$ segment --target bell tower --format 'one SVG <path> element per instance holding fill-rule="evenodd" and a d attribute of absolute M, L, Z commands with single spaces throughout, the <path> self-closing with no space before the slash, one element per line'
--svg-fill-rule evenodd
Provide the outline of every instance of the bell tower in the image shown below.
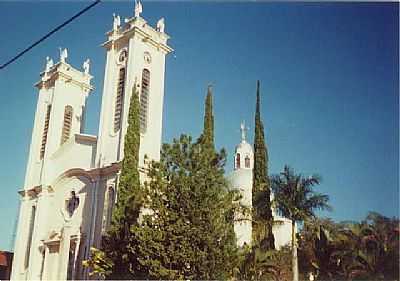
<path fill-rule="evenodd" d="M 69 138 L 75 134 L 83 132 L 86 101 L 89 94 L 93 88 L 91 84 L 92 77 L 89 73 L 89 59 L 83 63 L 83 71 L 73 68 L 67 61 L 68 54 L 67 49 L 60 49 L 60 61 L 54 65 L 52 58 L 47 57 L 46 68 L 41 74 L 41 79 L 35 85 L 39 91 L 36 111 L 29 156 L 25 180 L 25 188 L 31 188 L 40 184 L 44 181 L 46 166 L 46 159 L 51 157 Z"/>
<path fill-rule="evenodd" d="M 251 209 L 252 207 L 252 195 L 253 173 L 253 169 L 254 155 L 252 147 L 246 140 L 246 131 L 247 129 L 244 122 L 242 122 L 240 127 L 241 133 L 241 142 L 236 146 L 234 160 L 234 170 L 229 178 L 232 187 L 240 192 L 241 196 L 240 203 L 245 206 Z M 252 233 L 252 228 L 251 215 L 249 214 L 235 213 L 236 220 L 234 225 L 234 229 L 237 239 L 237 246 L 243 246 L 244 244 L 251 245 Z"/>
<path fill-rule="evenodd" d="M 83 128 L 86 100 L 93 87 L 90 82 L 92 77 L 89 73 L 89 59 L 83 63 L 83 71 L 74 68 L 66 61 L 68 56 L 66 48 L 60 51 L 60 61 L 55 64 L 48 56 L 45 70 L 40 74 L 41 78 L 35 85 L 38 89 L 38 98 L 27 167 L 24 186 L 19 192 L 21 199 L 12 273 L 12 280 L 42 280 L 45 250 L 43 240 L 47 233 L 53 213 L 58 214 L 58 209 L 51 205 L 54 194 L 50 183 L 55 179 L 54 172 L 58 165 L 54 164 L 53 159 L 64 150 L 73 140 L 73 136 L 82 132 Z"/>
<path fill-rule="evenodd" d="M 122 160 L 123 156 L 124 138 L 128 124 L 127 120 L 132 90 L 135 86 L 139 96 L 140 108 L 140 126 L 141 140 L 139 156 L 139 166 L 143 167 L 145 154 L 149 159 L 158 160 L 160 156 L 164 87 L 165 65 L 165 56 L 173 50 L 166 44 L 169 37 L 164 31 L 165 25 L 163 17 L 157 23 L 156 28 L 152 27 L 141 17 L 142 9 L 142 4 L 136 0 L 135 5 L 134 16 L 125 20 L 123 25 L 119 16 L 114 15 L 113 26 L 112 30 L 106 33 L 109 39 L 102 45 L 106 50 L 106 63 L 98 139 L 96 158 L 96 167 L 103 167 Z"/>

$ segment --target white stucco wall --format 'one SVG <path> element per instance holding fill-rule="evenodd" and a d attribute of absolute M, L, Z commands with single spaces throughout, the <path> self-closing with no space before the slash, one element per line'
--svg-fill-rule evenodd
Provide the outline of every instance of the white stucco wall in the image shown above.
<path fill-rule="evenodd" d="M 251 192 L 252 184 L 252 169 L 240 169 L 232 172 L 232 174 L 228 178 L 231 188 L 239 191 L 242 197 L 240 203 L 250 211 L 252 204 L 252 190 Z M 235 220 L 237 220 L 234 225 L 234 229 L 237 239 L 237 245 L 241 246 L 245 243 L 249 245 L 251 244 L 252 234 L 252 225 L 250 213 L 247 216 L 240 213 L 235 215 Z"/>
<path fill-rule="evenodd" d="M 132 91 L 135 81 L 139 92 L 141 91 L 142 72 L 144 68 L 150 70 L 150 82 L 148 102 L 147 127 L 146 132 L 141 135 L 141 143 L 139 155 L 139 165 L 144 166 L 144 156 L 147 155 L 150 159 L 159 160 L 161 143 L 162 129 L 162 121 L 164 90 L 165 62 L 165 56 L 172 50 L 167 45 L 168 36 L 164 33 L 160 33 L 147 24 L 145 20 L 141 18 L 130 19 L 125 28 L 121 28 L 117 31 L 108 33 L 109 39 L 104 45 L 107 51 L 107 56 L 101 113 L 101 117 L 99 129 L 99 142 L 96 162 L 100 167 L 108 165 L 122 160 L 123 156 L 124 140 L 128 124 L 127 123 L 130 100 Z M 125 50 L 128 52 L 126 64 L 127 71 L 125 83 L 122 128 L 119 132 L 114 132 L 114 115 L 119 69 L 122 65 L 119 61 L 120 53 Z M 144 58 L 145 53 L 151 54 L 151 62 L 147 62 Z"/>

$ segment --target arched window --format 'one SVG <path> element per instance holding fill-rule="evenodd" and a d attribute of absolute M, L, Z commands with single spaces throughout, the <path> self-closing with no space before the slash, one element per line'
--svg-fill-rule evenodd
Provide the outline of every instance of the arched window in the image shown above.
<path fill-rule="evenodd" d="M 42 136 L 42 140 L 40 152 L 40 159 L 43 159 L 45 152 L 46 145 L 47 139 L 47 135 L 49 126 L 49 122 L 51 110 L 51 105 L 48 105 L 47 108 L 47 110 L 45 118 L 44 128 Z"/>
<path fill-rule="evenodd" d="M 108 228 L 111 223 L 112 213 L 112 211 L 114 206 L 115 198 L 115 194 L 114 189 L 111 185 L 108 189 L 108 195 L 107 214 L 106 224 L 107 228 Z"/>
<path fill-rule="evenodd" d="M 73 109 L 72 106 L 68 105 L 65 107 L 63 125 L 62 129 L 61 144 L 65 143 L 69 138 L 70 136 L 72 124 Z"/>
<path fill-rule="evenodd" d="M 146 132 L 147 124 L 148 106 L 149 100 L 148 102 L 149 97 L 150 79 L 150 71 L 147 69 L 143 69 L 142 74 L 142 83 L 140 97 L 140 129 L 141 133 L 145 133 Z"/>
<path fill-rule="evenodd" d="M 240 169 L 240 163 L 241 165 L 240 160 L 240 155 L 238 152 L 236 155 L 236 169 Z"/>
<path fill-rule="evenodd" d="M 120 130 L 121 126 L 121 121 L 123 105 L 124 96 L 125 82 L 125 74 L 126 70 L 125 67 L 121 67 L 119 71 L 119 75 L 117 89 L 115 102 L 114 119 L 114 132 L 118 132 Z"/>
<path fill-rule="evenodd" d="M 246 156 L 245 159 L 245 168 L 250 168 L 250 160 L 249 156 Z"/>

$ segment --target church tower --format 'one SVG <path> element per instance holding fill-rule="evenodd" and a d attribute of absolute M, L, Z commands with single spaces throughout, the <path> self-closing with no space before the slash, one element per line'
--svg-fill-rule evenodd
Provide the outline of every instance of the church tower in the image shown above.
<path fill-rule="evenodd" d="M 252 172 L 253 168 L 254 156 L 252 147 L 246 140 L 246 127 L 243 121 L 241 125 L 241 142 L 236 146 L 234 160 L 234 170 L 230 177 L 230 180 L 232 188 L 239 190 L 242 197 L 240 203 L 250 209 L 252 208 L 252 188 L 253 176 Z M 238 246 L 243 246 L 244 244 L 251 245 L 252 229 L 251 214 L 244 215 L 242 214 L 237 214 L 234 229 L 237 239 Z"/>
<path fill-rule="evenodd" d="M 86 100 L 92 89 L 91 81 L 92 77 L 89 73 L 89 59 L 83 63 L 83 72 L 67 63 L 67 49 L 62 49 L 60 53 L 60 61 L 56 64 L 48 57 L 45 70 L 40 74 L 41 78 L 35 85 L 38 90 L 38 98 L 24 186 L 19 192 L 21 199 L 12 273 L 12 279 L 23 280 L 41 280 L 44 276 L 45 254 L 50 250 L 44 242 L 52 215 L 57 214 L 59 209 L 54 209 L 51 204 L 55 194 L 52 184 L 55 178 L 64 167 L 62 163 L 73 165 L 74 161 L 70 160 L 61 162 L 58 160 L 60 155 L 70 148 L 77 135 L 83 131 Z"/>
<path fill-rule="evenodd" d="M 125 19 L 125 24 L 121 25 L 120 17 L 114 15 L 113 29 L 107 33 L 108 39 L 103 45 L 106 50 L 106 65 L 99 130 L 99 136 L 96 157 L 96 166 L 100 168 L 119 162 L 123 159 L 124 138 L 128 124 L 128 115 L 130 100 L 133 87 L 138 92 L 140 105 L 140 126 L 141 140 L 139 156 L 139 167 L 144 168 L 145 155 L 150 159 L 159 160 L 161 144 L 165 65 L 165 56 L 173 50 L 166 44 L 169 37 L 164 31 L 164 21 L 162 17 L 157 23 L 156 29 L 149 25 L 140 15 L 142 11 L 142 6 L 140 2 L 135 2 L 135 9 L 133 18 Z"/>
<path fill-rule="evenodd" d="M 91 83 L 92 76 L 89 73 L 89 59 L 83 63 L 83 71 L 73 68 L 67 61 L 68 54 L 67 49 L 60 50 L 60 60 L 57 64 L 53 64 L 53 60 L 48 57 L 45 70 L 41 74 L 41 80 L 35 84 L 39 92 L 34 124 L 33 129 L 26 175 L 25 180 L 25 187 L 37 186 L 46 183 L 46 177 L 52 168 L 45 159 L 49 158 L 67 142 L 69 138 L 75 134 L 82 133 L 84 129 L 86 100 L 93 87 Z"/>

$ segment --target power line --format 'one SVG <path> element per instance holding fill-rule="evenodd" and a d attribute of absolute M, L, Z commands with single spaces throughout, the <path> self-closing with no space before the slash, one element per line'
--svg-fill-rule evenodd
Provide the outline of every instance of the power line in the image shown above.
<path fill-rule="evenodd" d="M 85 8 L 80 11 L 69 19 L 63 23 L 56 27 L 48 33 L 35 42 L 8 61 L 0 66 L 0 70 L 4 68 L 15 61 L 26 53 L 40 43 L 65 26 L 84 13 L 102 1 L 100 0 L 95 0 L 94 2 Z"/>

